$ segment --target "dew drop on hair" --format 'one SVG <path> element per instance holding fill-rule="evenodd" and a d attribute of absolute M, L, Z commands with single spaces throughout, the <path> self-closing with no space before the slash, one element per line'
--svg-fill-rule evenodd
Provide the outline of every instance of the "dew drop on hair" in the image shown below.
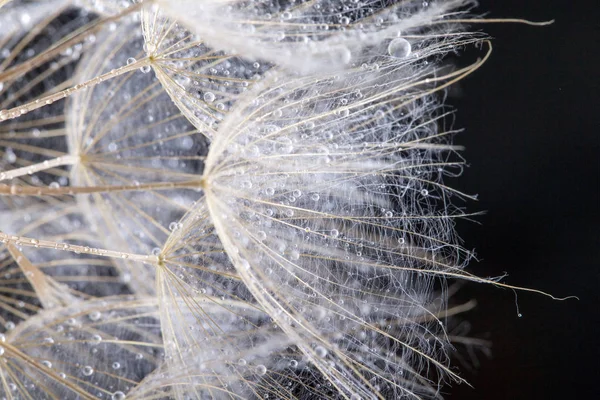
<path fill-rule="evenodd" d="M 396 38 L 391 41 L 388 46 L 388 52 L 391 57 L 402 59 L 408 57 L 411 52 L 411 45 L 406 39 L 402 38 Z"/>

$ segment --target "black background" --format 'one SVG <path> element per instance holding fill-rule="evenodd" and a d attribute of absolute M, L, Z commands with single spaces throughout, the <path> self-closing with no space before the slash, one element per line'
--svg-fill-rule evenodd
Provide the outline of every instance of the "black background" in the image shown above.
<path fill-rule="evenodd" d="M 479 201 L 466 204 L 468 211 L 487 210 L 487 215 L 476 217 L 477 223 L 463 221 L 458 223 L 458 230 L 467 248 L 475 248 L 480 261 L 470 264 L 470 271 L 481 276 L 498 276 L 508 271 L 507 283 L 543 290 L 557 296 L 578 295 L 580 300 L 555 301 L 539 295 L 523 292 L 518 293 L 518 304 L 523 317 L 518 319 L 513 292 L 485 285 L 467 284 L 460 291 L 461 298 L 477 298 L 478 308 L 463 316 L 472 325 L 471 336 L 491 339 L 492 358 L 479 357 L 480 365 L 473 371 L 462 369 L 461 374 L 474 388 L 463 384 L 445 388 L 446 398 L 454 399 L 600 399 L 600 305 L 599 153 L 600 115 L 598 63 L 593 61 L 600 51 L 600 19 L 593 20 L 591 2 L 567 1 L 482 0 L 476 10 L 491 18 L 516 17 L 539 21 L 555 19 L 555 23 L 544 28 L 517 24 L 490 24 L 475 26 L 493 36 L 494 49 L 491 59 L 478 71 L 459 84 L 458 95 L 451 95 L 447 102 L 457 108 L 456 126 L 466 130 L 455 138 L 455 143 L 467 147 L 463 154 L 470 166 L 460 178 L 450 182 L 453 187 L 479 195 Z M 461 65 L 482 55 L 483 51 L 468 51 L 460 57 Z"/>

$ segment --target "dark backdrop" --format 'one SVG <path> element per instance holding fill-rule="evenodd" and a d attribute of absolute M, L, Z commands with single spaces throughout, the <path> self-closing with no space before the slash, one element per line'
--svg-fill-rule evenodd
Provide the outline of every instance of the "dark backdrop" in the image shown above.
<path fill-rule="evenodd" d="M 492 339 L 492 358 L 479 357 L 480 365 L 472 372 L 461 373 L 475 388 L 460 385 L 445 389 L 451 399 L 600 399 L 600 288 L 599 147 L 600 120 L 599 83 L 600 23 L 592 18 L 592 1 L 567 1 L 481 0 L 480 12 L 490 11 L 488 17 L 519 17 L 534 20 L 557 20 L 552 26 L 536 27 L 514 24 L 490 24 L 479 27 L 494 37 L 494 50 L 490 61 L 481 69 L 461 83 L 457 94 L 451 95 L 447 102 L 458 108 L 456 126 L 466 128 L 454 141 L 467 147 L 463 154 L 470 165 L 461 178 L 452 181 L 452 186 L 479 195 L 479 201 L 467 204 L 468 211 L 484 210 L 488 213 L 475 219 L 481 224 L 464 221 L 459 223 L 458 229 L 468 248 L 475 248 L 481 261 L 470 264 L 470 271 L 481 276 L 496 276 L 508 271 L 507 283 L 544 290 L 558 296 L 577 295 L 581 300 L 554 301 L 543 296 L 522 292 L 517 297 L 523 318 L 517 318 L 514 293 L 485 285 L 467 284 L 460 292 L 461 298 L 477 298 L 477 310 L 463 316 L 472 326 L 471 335 Z M 478 52 L 469 52 L 459 58 L 461 65 L 476 56 Z"/>

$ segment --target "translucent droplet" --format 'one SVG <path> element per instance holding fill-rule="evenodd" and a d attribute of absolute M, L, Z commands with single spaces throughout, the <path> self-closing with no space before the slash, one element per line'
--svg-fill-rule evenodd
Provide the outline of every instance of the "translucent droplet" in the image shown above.
<path fill-rule="evenodd" d="M 298 260 L 300 257 L 300 255 L 298 251 L 295 250 L 290 253 L 290 259 L 293 260 Z"/>
<path fill-rule="evenodd" d="M 326 356 L 328 352 L 327 351 L 325 348 L 321 346 L 317 346 L 315 349 L 317 356 L 322 358 Z"/>
<path fill-rule="evenodd" d="M 129 65 L 130 65 L 136 62 L 137 60 L 135 58 L 131 57 L 129 58 L 128 58 L 126 62 L 128 66 Z"/>
<path fill-rule="evenodd" d="M 203 97 L 204 101 L 210 103 L 214 101 L 216 97 L 215 97 L 214 93 L 210 92 L 206 92 Z"/>
<path fill-rule="evenodd" d="M 125 399 L 126 396 L 125 393 L 124 393 L 120 391 L 116 391 L 118 392 L 114 392 L 111 397 L 112 400 L 121 400 Z"/>
<path fill-rule="evenodd" d="M 145 65 L 141 67 L 140 70 L 143 73 L 149 73 L 151 70 L 151 66 L 149 65 Z"/>
<path fill-rule="evenodd" d="M 402 38 L 396 38 L 391 41 L 388 46 L 388 52 L 390 56 L 397 58 L 405 58 L 409 56 L 411 52 L 411 45 L 406 39 Z"/>
<path fill-rule="evenodd" d="M 102 337 L 100 335 L 96 334 L 92 336 L 91 340 L 93 344 L 98 344 L 102 341 Z"/>
<path fill-rule="evenodd" d="M 83 375 L 87 376 L 91 376 L 94 372 L 94 369 L 90 366 L 85 366 L 82 370 Z"/>
<path fill-rule="evenodd" d="M 267 368 L 263 365 L 257 365 L 256 369 L 256 373 L 261 376 L 266 374 L 267 370 Z"/>
<path fill-rule="evenodd" d="M 89 314 L 89 316 L 90 320 L 94 321 L 98 321 L 101 317 L 101 312 L 97 311 L 95 311 Z"/>
<path fill-rule="evenodd" d="M 238 365 L 243 366 L 247 365 L 247 361 L 246 360 L 242 358 L 243 359 L 239 359 L 238 361 Z"/>

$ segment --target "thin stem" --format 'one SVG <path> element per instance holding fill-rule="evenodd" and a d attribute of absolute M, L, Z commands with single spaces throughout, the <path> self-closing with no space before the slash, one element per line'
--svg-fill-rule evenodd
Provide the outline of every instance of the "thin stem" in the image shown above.
<path fill-rule="evenodd" d="M 121 192 L 132 191 L 165 190 L 179 189 L 183 188 L 188 189 L 201 189 L 205 183 L 201 180 L 190 180 L 192 181 L 174 182 L 160 182 L 132 185 L 109 185 L 84 187 L 86 186 L 46 187 L 11 185 L 0 185 L 0 196 L 14 195 L 23 196 L 56 196 L 82 194 Z"/>
<path fill-rule="evenodd" d="M 22 246 L 48 249 L 52 249 L 71 252 L 77 254 L 89 254 L 111 258 L 125 259 L 134 261 L 138 261 L 147 264 L 156 265 L 160 262 L 159 258 L 155 256 L 135 254 L 104 249 L 58 242 L 48 240 L 31 238 L 23 236 L 9 235 L 0 230 L 0 243 L 13 244 L 18 247 Z"/>
<path fill-rule="evenodd" d="M 67 97 L 82 90 L 95 86 L 105 80 L 113 78 L 140 68 L 150 64 L 150 59 L 147 57 L 127 65 L 122 66 L 85 82 L 53 94 L 46 96 L 23 105 L 6 110 L 0 110 L 0 121 L 13 119 L 50 104 Z"/>
<path fill-rule="evenodd" d="M 24 167 L 14 169 L 8 171 L 0 172 L 0 181 L 12 179 L 27 175 L 31 175 L 38 172 L 43 171 L 61 166 L 73 165 L 79 162 L 80 158 L 76 156 L 67 155 L 44 161 L 40 163 L 34 164 Z"/>

